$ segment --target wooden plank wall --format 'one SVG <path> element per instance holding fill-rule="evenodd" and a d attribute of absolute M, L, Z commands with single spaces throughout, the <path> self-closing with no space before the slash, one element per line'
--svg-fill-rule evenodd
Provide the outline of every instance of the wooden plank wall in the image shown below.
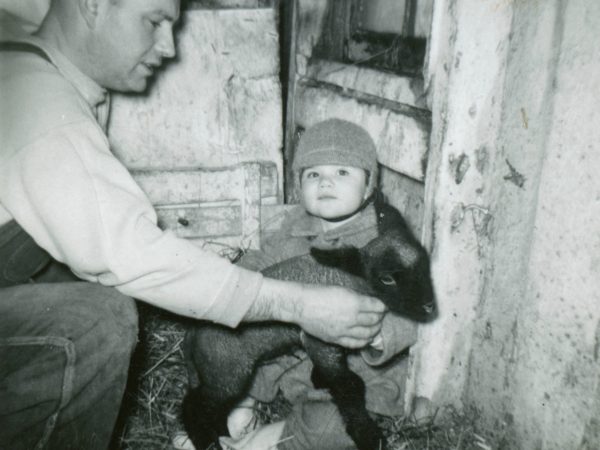
<path fill-rule="evenodd" d="M 113 99 L 109 135 L 113 151 L 131 171 L 156 208 L 161 226 L 195 242 L 221 252 L 240 247 L 257 247 L 260 243 L 259 228 L 263 209 L 273 208 L 282 202 L 282 148 L 283 134 L 281 88 L 279 77 L 279 60 L 278 6 L 274 0 L 204 0 L 189 2 L 182 13 L 181 26 L 177 33 L 178 57 L 169 63 L 164 71 L 158 72 L 147 96 L 116 95 Z"/>
<path fill-rule="evenodd" d="M 250 162 L 221 168 L 201 168 L 154 170 L 131 170 L 135 179 L 155 207 L 161 228 L 170 230 L 180 236 L 201 243 L 210 242 L 224 246 L 260 248 L 260 231 L 263 213 L 266 221 L 273 222 L 277 213 L 281 208 L 278 199 L 277 167 L 271 163 Z"/>
<path fill-rule="evenodd" d="M 214 9 L 205 9 L 202 4 L 194 2 L 191 7 L 182 12 L 182 27 L 177 34 L 178 56 L 158 73 L 147 95 L 117 95 L 113 97 L 109 135 L 113 150 L 128 168 L 164 170 L 201 167 L 221 168 L 243 162 L 256 161 L 273 162 L 281 175 L 282 165 L 281 153 L 283 136 L 281 90 L 279 76 L 279 56 L 278 9 L 271 7 L 261 7 L 265 2 L 257 2 L 258 7 L 250 7 L 243 1 L 245 8 L 234 8 L 232 3 L 224 10 L 219 3 L 210 2 Z M 282 176 L 275 178 L 281 184 Z"/>
<path fill-rule="evenodd" d="M 422 226 L 424 186 L 432 114 L 427 110 L 421 77 L 410 77 L 353 64 L 322 58 L 323 52 L 321 34 L 327 30 L 326 40 L 334 43 L 333 56 L 340 52 L 334 44 L 341 40 L 332 36 L 332 30 L 326 26 L 332 19 L 327 19 L 328 3 L 314 0 L 296 0 L 294 4 L 296 39 L 292 47 L 294 52 L 290 66 L 295 68 L 290 74 L 290 87 L 287 99 L 286 142 L 286 165 L 290 167 L 297 138 L 303 130 L 320 121 L 332 117 L 342 118 L 361 125 L 370 133 L 377 147 L 381 171 L 380 185 L 389 202 L 403 212 L 416 232 L 420 232 Z M 296 187 L 292 183 L 291 173 L 287 170 L 286 175 L 288 185 L 286 193 L 289 202 L 297 202 Z M 348 9 L 349 1 L 332 5 L 342 12 Z M 312 52 L 318 47 L 319 58 Z M 342 26 L 338 33 L 348 32 Z"/>

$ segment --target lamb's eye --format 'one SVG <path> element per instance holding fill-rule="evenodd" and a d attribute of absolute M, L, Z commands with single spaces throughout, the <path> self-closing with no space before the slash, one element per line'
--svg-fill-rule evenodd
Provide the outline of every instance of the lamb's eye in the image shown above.
<path fill-rule="evenodd" d="M 379 277 L 379 281 L 383 284 L 387 286 L 395 285 L 396 283 L 394 279 L 391 275 L 383 275 Z"/>

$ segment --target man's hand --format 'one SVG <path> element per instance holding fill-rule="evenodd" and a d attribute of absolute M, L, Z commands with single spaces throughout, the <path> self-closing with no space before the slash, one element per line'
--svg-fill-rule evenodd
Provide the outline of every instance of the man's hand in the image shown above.
<path fill-rule="evenodd" d="M 360 348 L 368 345 L 380 331 L 385 308 L 382 302 L 377 299 L 359 294 L 356 292 L 342 287 L 307 285 L 303 286 L 304 292 L 302 300 L 299 304 L 299 314 L 296 322 L 308 333 L 326 341 L 350 348 Z"/>
<path fill-rule="evenodd" d="M 298 324 L 308 333 L 325 341 L 350 348 L 360 348 L 368 345 L 381 329 L 381 324 L 386 308 L 379 300 L 342 287 L 311 285 L 281 281 L 265 278 L 259 296 L 251 309 L 245 317 L 245 321 L 276 320 Z"/>

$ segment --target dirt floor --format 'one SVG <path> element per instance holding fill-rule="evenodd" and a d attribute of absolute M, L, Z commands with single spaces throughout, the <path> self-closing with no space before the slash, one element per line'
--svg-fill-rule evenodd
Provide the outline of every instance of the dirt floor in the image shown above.
<path fill-rule="evenodd" d="M 140 341 L 133 360 L 129 386 L 126 391 L 123 408 L 116 435 L 112 448 L 116 450 L 172 450 L 170 440 L 174 433 L 183 429 L 180 418 L 180 405 L 186 389 L 187 380 L 181 346 L 186 328 L 190 322 L 147 306 L 140 304 Z M 477 433 L 474 425 L 475 412 L 468 413 L 446 410 L 418 422 L 409 417 L 381 417 L 377 420 L 386 434 L 389 450 L 492 450 L 493 446 L 482 436 Z M 272 404 L 260 404 L 259 417 L 265 423 L 284 417 L 290 406 L 281 398 Z"/>

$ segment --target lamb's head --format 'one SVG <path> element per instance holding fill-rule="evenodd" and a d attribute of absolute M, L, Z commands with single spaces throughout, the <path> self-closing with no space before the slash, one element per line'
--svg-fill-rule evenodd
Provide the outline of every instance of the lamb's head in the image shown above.
<path fill-rule="evenodd" d="M 311 253 L 316 260 L 323 265 L 336 267 L 366 280 L 373 291 L 373 295 L 381 299 L 392 312 L 414 320 L 424 322 L 433 319 L 436 314 L 434 292 L 430 274 L 429 259 L 426 251 L 417 240 L 404 230 L 392 229 L 385 232 L 360 249 L 349 247 L 331 250 L 312 249 Z"/>

